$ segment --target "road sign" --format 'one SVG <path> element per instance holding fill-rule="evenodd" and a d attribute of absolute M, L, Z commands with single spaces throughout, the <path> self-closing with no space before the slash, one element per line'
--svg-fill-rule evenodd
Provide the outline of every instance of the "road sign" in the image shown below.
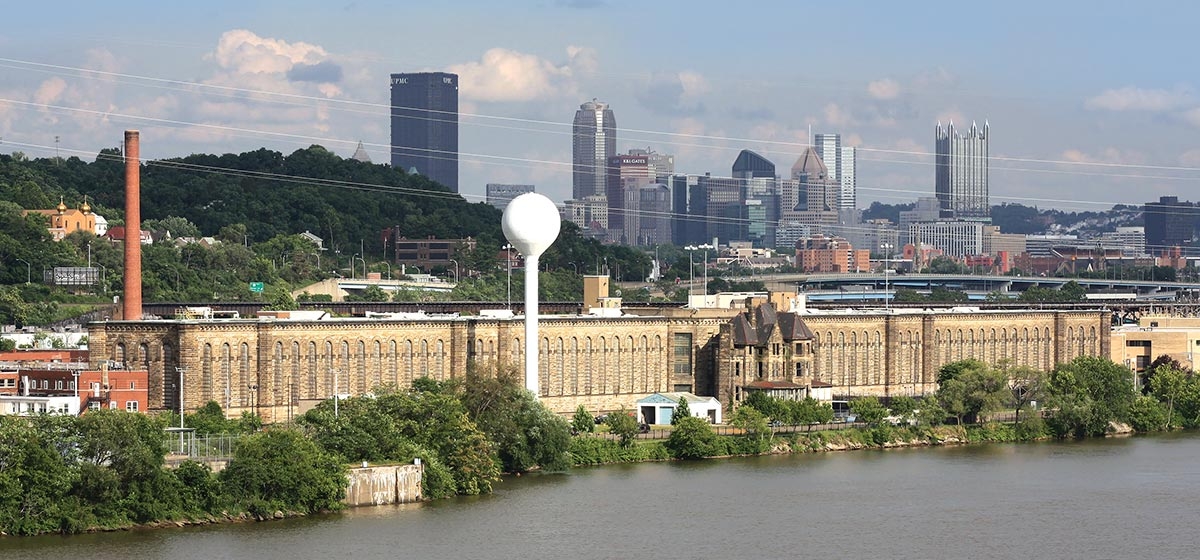
<path fill-rule="evenodd" d="M 260 293 L 264 291 L 264 282 L 249 282 L 249 288 L 251 292 Z"/>

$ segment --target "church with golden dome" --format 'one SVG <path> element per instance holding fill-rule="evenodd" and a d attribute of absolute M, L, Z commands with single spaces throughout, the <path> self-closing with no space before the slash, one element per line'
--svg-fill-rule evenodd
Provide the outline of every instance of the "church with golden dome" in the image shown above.
<path fill-rule="evenodd" d="M 26 211 L 25 214 L 36 213 L 47 216 L 49 220 L 48 229 L 54 241 L 60 241 L 68 235 L 76 231 L 85 231 L 97 236 L 97 217 L 86 200 L 77 208 L 69 208 L 60 196 L 60 202 L 55 209 L 38 209 Z"/>

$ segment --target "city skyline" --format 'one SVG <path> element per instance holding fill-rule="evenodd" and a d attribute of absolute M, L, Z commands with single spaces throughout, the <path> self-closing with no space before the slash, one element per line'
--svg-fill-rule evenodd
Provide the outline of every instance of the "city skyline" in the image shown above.
<path fill-rule="evenodd" d="M 937 41 L 930 41 L 926 15 L 893 5 L 813 6 L 767 3 L 750 15 L 712 2 L 638 4 L 639 18 L 627 18 L 630 3 L 599 1 L 514 4 L 501 10 L 480 2 L 469 10 L 427 5 L 399 8 L 362 1 L 333 7 L 318 3 L 166 5 L 140 3 L 134 18 L 122 18 L 98 5 L 69 5 L 57 15 L 54 28 L 34 23 L 0 31 L 0 54 L 7 71 L 0 78 L 0 150 L 44 157 L 76 155 L 89 160 L 128 127 L 144 131 L 146 159 L 270 149 L 288 153 L 315 143 L 348 158 L 360 140 L 377 161 L 390 160 L 388 75 L 398 72 L 446 72 L 460 75 L 460 192 L 471 201 L 483 201 L 485 183 L 535 184 L 555 201 L 571 197 L 570 113 L 585 99 L 602 99 L 622 115 L 616 154 L 637 146 L 675 155 L 678 173 L 718 175 L 742 149 L 753 150 L 783 168 L 802 154 L 812 133 L 839 134 L 843 145 L 857 150 L 857 205 L 909 202 L 934 193 L 934 144 L 927 134 L 933 123 L 988 118 L 1000 133 L 991 147 L 991 203 L 1015 202 L 1071 210 L 1097 210 L 1169 196 L 1185 198 L 1200 178 L 1200 100 L 1195 79 L 1177 70 L 1189 67 L 1195 41 L 1185 27 L 1198 8 L 1183 4 L 1144 13 L 1142 24 L 1132 29 L 1114 3 L 1091 6 L 1086 14 L 1066 5 L 956 6 L 942 12 Z M 781 31 L 799 16 L 853 23 L 811 29 L 803 41 Z M 713 33 L 657 33 L 654 23 L 670 19 L 685 29 L 720 31 L 723 41 L 705 40 Z M 36 7 L 20 4 L 9 7 L 13 20 L 42 22 Z M 791 70 L 796 52 L 808 54 L 803 70 Z M 1020 14 L 1035 6 L 1039 15 L 1031 21 Z M 813 45 L 838 45 L 821 53 Z M 397 34 L 393 21 L 408 23 Z"/>

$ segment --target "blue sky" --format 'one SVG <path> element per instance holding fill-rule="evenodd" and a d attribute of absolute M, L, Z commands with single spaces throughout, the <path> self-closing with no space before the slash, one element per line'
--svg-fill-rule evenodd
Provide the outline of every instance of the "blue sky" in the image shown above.
<path fill-rule="evenodd" d="M 315 142 L 348 157 L 360 139 L 376 161 L 386 161 L 388 73 L 435 70 L 460 72 L 462 110 L 460 192 L 477 201 L 486 182 L 530 182 L 557 201 L 570 195 L 570 121 L 579 104 L 594 97 L 611 104 L 617 117 L 619 150 L 641 146 L 676 155 L 678 172 L 726 175 L 739 149 L 751 148 L 772 159 L 785 176 L 812 132 L 841 133 L 846 142 L 860 147 L 859 202 L 903 202 L 933 194 L 933 128 L 938 119 L 964 127 L 974 120 L 991 122 L 992 203 L 1009 201 L 1074 210 L 1102 210 L 1116 203 L 1140 203 L 1165 194 L 1200 200 L 1200 105 L 1195 68 L 1197 7 L 1185 2 L 1008 2 L 992 5 L 969 2 L 640 2 L 592 0 L 521 2 L 350 2 L 63 2 L 50 12 L 27 3 L 7 6 L 0 47 L 0 151 L 50 157 L 55 148 L 90 160 L 99 149 L 118 145 L 124 128 L 142 129 L 144 158 L 247 151 L 263 146 L 287 153 Z"/>

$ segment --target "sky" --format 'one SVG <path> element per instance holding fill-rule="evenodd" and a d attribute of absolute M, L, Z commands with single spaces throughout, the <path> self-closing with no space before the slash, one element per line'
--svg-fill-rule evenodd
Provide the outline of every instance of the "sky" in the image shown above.
<path fill-rule="evenodd" d="M 1200 201 L 1200 77 L 1195 62 L 1200 4 L 1185 2 L 936 2 L 756 2 L 581 0 L 418 2 L 363 1 L 149 2 L 100 3 L 65 0 L 50 10 L 32 1 L 8 5 L 0 32 L 0 153 L 23 152 L 31 157 L 76 156 L 91 161 L 102 148 L 119 147 L 124 129 L 140 129 L 142 159 L 181 157 L 193 153 L 239 153 L 264 147 L 287 154 L 315 143 L 348 158 L 360 140 L 375 162 L 388 162 L 390 72 L 447 71 L 460 74 L 460 193 L 470 201 L 482 201 L 486 182 L 530 184 L 559 203 L 571 195 L 571 121 L 580 103 L 596 98 L 611 105 L 617 121 L 618 152 L 644 147 L 676 156 L 676 172 L 728 176 L 739 150 L 751 149 L 772 160 L 784 177 L 808 143 L 809 133 L 840 133 L 845 144 L 859 147 L 858 202 L 897 204 L 933 195 L 934 127 L 940 121 L 966 130 L 972 121 L 990 123 L 991 204 L 1010 202 L 1075 211 L 1103 211 L 1115 204 L 1139 204 L 1169 194 Z"/>

